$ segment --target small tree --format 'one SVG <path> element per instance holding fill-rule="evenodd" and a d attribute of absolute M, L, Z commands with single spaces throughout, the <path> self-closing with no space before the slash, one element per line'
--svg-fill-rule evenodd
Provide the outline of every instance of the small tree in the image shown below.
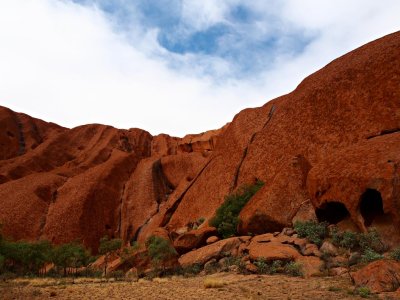
<path fill-rule="evenodd" d="M 217 228 L 218 232 L 223 238 L 227 238 L 236 235 L 237 231 L 237 227 L 239 219 L 239 215 L 242 209 L 255 193 L 265 184 L 261 181 L 257 181 L 254 185 L 245 185 L 239 188 L 237 192 L 230 194 L 226 196 L 223 204 L 217 209 L 215 217 L 210 220 L 210 225 Z"/>
<path fill-rule="evenodd" d="M 52 252 L 52 260 L 55 265 L 59 267 L 63 268 L 63 273 L 65 277 L 67 274 L 67 268 L 76 268 L 86 264 L 85 263 L 89 255 L 83 246 L 77 243 L 70 243 L 66 244 L 60 245 L 54 248 Z"/>
<path fill-rule="evenodd" d="M 146 245 L 148 252 L 149 255 L 153 263 L 157 266 L 161 263 L 163 268 L 164 268 L 164 264 L 167 260 L 172 258 L 177 255 L 177 253 L 174 247 L 173 247 L 169 241 L 161 237 L 155 236 L 150 236 L 146 241 Z"/>
<path fill-rule="evenodd" d="M 120 239 L 112 239 L 110 240 L 108 236 L 104 236 L 104 237 L 100 239 L 100 245 L 98 250 L 100 254 L 105 255 L 105 260 L 104 258 L 105 263 L 104 268 L 104 274 L 106 277 L 107 273 L 107 270 L 108 260 L 111 253 L 121 248 L 122 244 L 122 240 Z"/>
<path fill-rule="evenodd" d="M 51 260 L 50 256 L 52 248 L 51 244 L 47 241 L 32 242 L 20 241 L 14 242 L 3 240 L 1 244 L 0 254 L 4 257 L 4 259 L 9 261 L 13 267 L 20 270 L 24 274 L 28 272 L 36 274 L 39 274 L 45 263 Z"/>

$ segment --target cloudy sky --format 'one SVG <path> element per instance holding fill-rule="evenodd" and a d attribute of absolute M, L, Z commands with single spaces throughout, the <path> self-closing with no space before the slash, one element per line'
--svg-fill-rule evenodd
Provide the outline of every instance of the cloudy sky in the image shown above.
<path fill-rule="evenodd" d="M 154 134 L 163 132 L 179 136 L 221 127 L 243 108 L 259 106 L 275 97 L 292 91 L 304 77 L 321 68 L 335 58 L 363 44 L 400 29 L 400 0 L 179 0 L 0 0 L 0 105 L 69 127 L 90 123 L 102 123 L 121 128 L 140 127 Z"/>

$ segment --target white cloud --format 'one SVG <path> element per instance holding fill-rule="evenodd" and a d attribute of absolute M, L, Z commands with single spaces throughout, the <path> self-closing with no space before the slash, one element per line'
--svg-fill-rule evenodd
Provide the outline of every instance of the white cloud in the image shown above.
<path fill-rule="evenodd" d="M 301 54 L 291 57 L 282 54 L 275 58 L 280 63 L 258 76 L 238 80 L 232 79 L 223 80 L 202 74 L 201 68 L 215 69 L 217 74 L 225 74 L 229 71 L 230 63 L 219 57 L 191 54 L 182 56 L 170 53 L 160 47 L 157 42 L 155 29 L 147 30 L 138 23 L 132 25 L 131 35 L 123 35 L 114 31 L 115 27 L 104 13 L 92 6 L 81 6 L 68 1 L 46 0 L 1 0 L 0 8 L 0 104 L 51 121 L 70 127 L 92 122 L 110 124 L 121 128 L 138 127 L 148 130 L 153 134 L 164 132 L 176 135 L 181 135 L 217 128 L 232 119 L 234 114 L 243 108 L 262 104 L 271 98 L 290 91 L 307 75 L 336 57 L 364 43 L 399 29 L 400 25 L 400 1 L 331 1 L 287 1 L 282 5 L 272 1 L 272 7 L 266 7 L 265 1 L 256 0 L 251 2 L 261 14 L 277 13 L 285 23 L 311 33 L 318 33 L 318 37 Z M 219 22 L 226 22 L 226 13 L 230 5 L 247 2 L 236 0 L 216 1 L 184 1 L 183 18 L 194 28 L 205 28 Z M 269 22 L 260 19 L 260 30 Z M 171 61 L 175 62 L 175 68 L 170 67 Z"/>

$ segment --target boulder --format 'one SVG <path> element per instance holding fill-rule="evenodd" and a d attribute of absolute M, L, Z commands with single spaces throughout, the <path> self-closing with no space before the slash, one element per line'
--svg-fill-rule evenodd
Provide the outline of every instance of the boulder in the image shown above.
<path fill-rule="evenodd" d="M 321 270 L 324 264 L 324 263 L 320 258 L 311 256 L 300 256 L 302 255 L 295 257 L 295 262 L 300 264 L 301 265 L 301 269 L 304 277 L 318 276 L 321 275 Z"/>
<path fill-rule="evenodd" d="M 328 254 L 332 256 L 336 256 L 338 255 L 338 251 L 336 247 L 330 242 L 328 241 L 324 241 L 319 250 L 323 253 L 324 253 Z"/>
<path fill-rule="evenodd" d="M 369 288 L 373 293 L 390 292 L 396 291 L 400 286 L 400 262 L 395 261 L 391 260 L 379 260 L 369 264 L 356 272 L 352 272 L 351 276 L 354 282 L 357 287 L 365 286 Z"/>
<path fill-rule="evenodd" d="M 301 248 L 301 251 L 302 255 L 307 256 L 315 256 L 320 257 L 321 255 L 321 253 L 318 248 L 319 247 L 314 244 L 306 244 L 305 246 Z"/>
<path fill-rule="evenodd" d="M 173 244 L 175 248 L 179 254 L 183 254 L 195 248 L 198 248 L 206 244 L 209 237 L 215 236 L 217 232 L 216 228 L 212 227 L 202 227 L 204 228 L 189 231 L 181 235 L 175 240 Z"/>
<path fill-rule="evenodd" d="M 196 264 L 204 265 L 208 261 L 214 258 L 217 259 L 222 256 L 229 253 L 233 250 L 238 248 L 242 241 L 239 237 L 234 237 L 225 239 L 206 246 L 200 248 L 184 254 L 179 258 L 179 262 L 182 267 L 190 266 Z"/>
<path fill-rule="evenodd" d="M 216 242 L 220 240 L 219 239 L 217 236 L 210 236 L 208 239 L 207 237 L 206 244 L 211 244 Z"/>
<path fill-rule="evenodd" d="M 291 261 L 300 256 L 299 252 L 292 246 L 286 244 L 282 244 L 278 242 L 260 243 L 252 241 L 248 247 L 249 251 L 249 255 L 252 260 L 255 260 L 263 258 L 267 261 L 281 260 L 284 261 Z"/>

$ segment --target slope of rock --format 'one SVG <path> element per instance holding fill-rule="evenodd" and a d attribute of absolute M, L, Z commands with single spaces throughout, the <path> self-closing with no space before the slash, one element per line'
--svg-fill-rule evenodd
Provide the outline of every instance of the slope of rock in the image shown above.
<path fill-rule="evenodd" d="M 106 234 L 122 238 L 127 242 L 133 239 L 143 240 L 163 226 L 174 240 L 200 218 L 210 219 L 224 200 L 224 196 L 243 185 L 262 180 L 266 184 L 247 204 L 240 215 L 239 231 L 243 234 L 271 232 L 291 224 L 293 217 L 300 215 L 314 215 L 314 209 L 318 218 L 333 223 L 344 221 L 365 231 L 370 225 L 378 227 L 394 245 L 400 238 L 400 234 L 395 230 L 400 224 L 400 183 L 399 179 L 400 111 L 400 33 L 397 32 L 363 46 L 337 59 L 307 78 L 291 93 L 273 100 L 258 108 L 246 109 L 237 114 L 231 123 L 218 130 L 178 138 L 162 134 L 154 137 L 140 129 L 121 130 L 108 126 L 93 124 L 67 129 L 0 107 L 0 221 L 4 226 L 5 233 L 17 239 L 47 238 L 57 243 L 78 239 L 95 250 L 100 237 Z"/>
<path fill-rule="evenodd" d="M 306 79 L 291 93 L 269 102 L 261 108 L 249 109 L 240 112 L 226 130 L 211 157 L 211 162 L 184 196 L 170 221 L 171 227 L 178 228 L 190 219 L 211 216 L 223 200 L 223 196 L 242 184 L 251 183 L 258 179 L 265 181 L 265 187 L 247 204 L 241 216 L 243 234 L 254 230 L 258 233 L 272 231 L 280 227 L 290 224 L 291 219 L 303 201 L 309 198 L 317 205 L 320 196 L 307 191 L 319 189 L 319 184 L 310 187 L 311 183 L 307 184 L 307 172 L 298 172 L 296 168 L 283 167 L 292 163 L 293 157 L 303 157 L 311 173 L 317 176 L 318 171 L 313 169 L 328 156 L 336 154 L 335 161 L 340 161 L 339 150 L 362 143 L 366 145 L 365 151 L 373 147 L 374 136 L 385 135 L 391 140 L 400 127 L 400 33 L 395 33 L 370 43 L 339 58 Z M 398 173 L 393 166 L 399 163 L 399 159 L 384 150 L 385 146 L 381 145 L 380 160 L 391 160 L 390 170 L 385 178 L 393 190 L 394 197 L 385 197 L 386 193 L 382 189 L 383 205 L 386 213 L 392 214 L 396 222 L 400 221 L 394 208 L 398 201 Z M 373 182 L 362 184 L 363 190 L 352 191 L 351 174 L 342 173 L 343 178 L 347 179 L 340 188 L 350 192 L 345 199 L 343 194 L 333 193 L 323 199 L 326 203 L 339 200 L 354 208 L 360 205 L 359 201 L 366 188 L 374 188 Z M 374 165 L 377 160 L 365 158 L 360 151 L 352 160 L 360 161 L 359 167 L 370 164 Z M 336 182 L 341 181 L 337 177 L 335 182 L 325 178 L 328 187 L 334 192 Z M 351 218 L 357 221 L 360 217 L 355 209 L 351 209 Z M 333 176 L 339 175 L 339 164 L 330 170 Z M 400 146 L 397 140 L 393 140 L 394 145 Z M 392 147 L 386 141 L 382 144 Z"/>

